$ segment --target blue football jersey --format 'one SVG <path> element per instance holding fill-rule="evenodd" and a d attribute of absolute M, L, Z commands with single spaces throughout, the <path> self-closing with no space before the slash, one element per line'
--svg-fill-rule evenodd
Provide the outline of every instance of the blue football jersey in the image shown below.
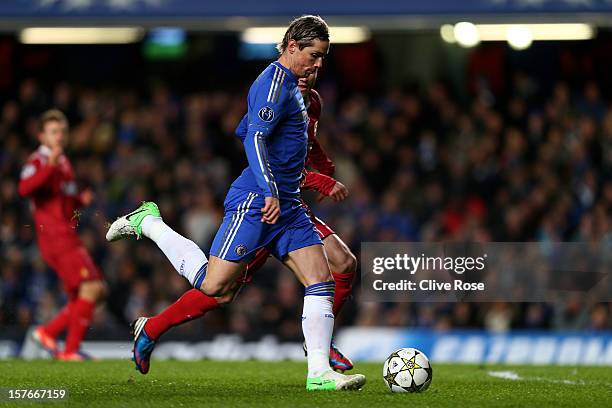
<path fill-rule="evenodd" d="M 297 78 L 290 71 L 278 62 L 273 62 L 264 70 L 251 86 L 248 96 L 248 111 L 236 129 L 236 135 L 242 139 L 249 165 L 233 183 L 231 188 L 255 192 L 267 197 L 276 197 L 282 201 L 291 200 L 299 200 L 299 187 L 307 151 L 307 135 L 308 117 L 305 104 L 297 85 Z"/>

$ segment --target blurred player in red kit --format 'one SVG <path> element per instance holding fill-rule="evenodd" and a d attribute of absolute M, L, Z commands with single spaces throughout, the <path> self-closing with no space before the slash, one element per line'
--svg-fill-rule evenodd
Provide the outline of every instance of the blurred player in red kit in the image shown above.
<path fill-rule="evenodd" d="M 36 328 L 33 333 L 34 340 L 59 360 L 80 361 L 86 358 L 79 351 L 79 347 L 92 318 L 95 305 L 103 299 L 106 289 L 102 275 L 81 242 L 76 230 L 78 209 L 90 205 L 94 198 L 93 192 L 89 190 L 78 192 L 71 164 L 64 154 L 64 148 L 67 143 L 68 133 L 68 124 L 65 116 L 60 110 L 49 110 L 41 115 L 39 122 L 39 148 L 32 153 L 22 171 L 19 186 L 19 195 L 30 198 L 39 249 L 44 260 L 56 273 L 63 283 L 68 296 L 68 302 L 51 321 Z M 64 351 L 59 351 L 56 340 L 58 334 L 67 331 Z"/>
<path fill-rule="evenodd" d="M 231 299 L 219 299 L 207 296 L 198 289 L 189 290 L 173 304 L 154 317 L 140 317 L 131 324 L 136 339 L 144 332 L 149 338 L 149 345 L 143 354 L 135 353 L 134 357 L 138 370 L 145 375 L 149 369 L 149 359 L 156 342 L 160 336 L 171 328 L 204 315 L 208 311 L 218 308 L 220 304 L 230 302 L 243 284 L 251 282 L 254 273 L 263 266 L 271 253 L 264 247 L 258 251 L 244 273 L 235 284 Z M 308 154 L 306 160 L 301 189 L 317 191 L 321 194 L 320 198 L 329 197 L 337 202 L 345 199 L 348 195 L 348 191 L 344 185 L 333 178 L 335 167 L 317 140 L 316 133 L 322 107 L 321 97 L 313 88 L 317 78 L 316 72 L 298 80 L 298 87 L 306 102 L 309 119 L 308 130 Z M 303 203 L 323 243 L 333 277 L 336 285 L 333 302 L 333 313 L 337 316 L 351 292 L 356 266 L 356 259 L 348 247 L 335 233 L 332 229 L 314 215 L 307 205 Z M 332 342 L 330 349 L 330 366 L 339 371 L 352 370 L 353 363 L 339 351 Z M 236 131 L 237 137 L 244 138 L 246 134 L 246 122 L 244 118 Z M 310 171 L 306 169 L 311 168 L 318 171 Z"/>

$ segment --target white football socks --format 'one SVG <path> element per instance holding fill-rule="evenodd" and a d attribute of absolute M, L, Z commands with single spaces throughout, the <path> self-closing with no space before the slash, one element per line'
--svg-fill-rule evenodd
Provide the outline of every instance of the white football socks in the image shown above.
<path fill-rule="evenodd" d="M 335 283 L 332 281 L 314 284 L 306 287 L 304 301 L 302 320 L 302 325 L 307 351 L 308 373 L 308 378 L 318 377 L 330 370 L 329 361 L 329 353 L 334 323 L 334 317 L 332 309 L 334 293 Z"/>
<path fill-rule="evenodd" d="M 171 263 L 177 272 L 188 280 L 192 286 L 195 286 L 196 281 L 199 276 L 198 272 L 208 263 L 207 258 L 197 244 L 177 233 L 165 223 L 161 218 L 148 215 L 142 220 L 142 233 L 156 243 Z"/>

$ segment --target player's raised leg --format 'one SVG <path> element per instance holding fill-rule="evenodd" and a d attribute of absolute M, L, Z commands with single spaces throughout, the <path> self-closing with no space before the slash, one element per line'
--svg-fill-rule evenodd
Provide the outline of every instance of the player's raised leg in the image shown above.
<path fill-rule="evenodd" d="M 192 286 L 198 288 L 202 281 L 206 271 L 208 260 L 197 244 L 177 233 L 163 221 L 158 206 L 153 202 L 143 202 L 141 206 L 127 215 L 120 217 L 112 223 L 107 232 L 106 239 L 112 241 L 132 236 L 138 239 L 145 236 L 153 240 L 167 257 L 177 272 L 188 280 Z"/>
<path fill-rule="evenodd" d="M 152 202 L 143 202 L 140 207 L 128 214 L 119 218 L 112 223 L 106 235 L 108 242 L 132 236 L 138 239 L 145 236 L 153 240 L 167 257 L 177 272 L 188 280 L 192 286 L 198 289 L 207 273 L 208 263 L 206 256 L 194 242 L 177 233 L 163 221 L 158 206 Z M 131 323 L 131 331 L 134 337 L 133 360 L 138 371 L 145 375 L 149 370 L 151 355 L 155 347 L 157 339 L 162 333 L 175 325 L 202 315 L 207 311 L 217 308 L 219 303 L 216 299 L 205 296 L 196 290 L 188 292 L 164 312 L 152 320 L 142 316 Z"/>
<path fill-rule="evenodd" d="M 366 382 L 365 376 L 360 374 L 350 375 L 339 374 L 332 370 L 329 364 L 329 351 L 334 323 L 333 309 L 334 285 L 325 254 L 321 245 L 311 245 L 289 252 L 283 262 L 294 272 L 296 276 L 305 287 L 305 291 L 302 324 L 306 345 L 308 349 L 308 377 L 306 386 L 308 390 L 327 390 L 360 389 Z"/>

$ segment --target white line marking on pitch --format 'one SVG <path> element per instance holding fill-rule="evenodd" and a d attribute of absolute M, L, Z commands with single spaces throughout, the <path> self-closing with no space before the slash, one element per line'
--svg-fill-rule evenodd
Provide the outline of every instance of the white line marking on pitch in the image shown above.
<path fill-rule="evenodd" d="M 518 380 L 522 379 L 516 372 L 510 371 L 489 371 L 488 374 L 489 375 L 493 377 L 511 380 Z"/>
<path fill-rule="evenodd" d="M 549 379 L 541 377 L 523 377 L 519 376 L 516 372 L 512 371 L 489 371 L 487 375 L 494 377 L 499 378 L 516 381 L 516 380 L 537 381 L 559 384 L 576 385 L 584 385 L 588 383 L 581 381 L 561 380 Z"/>

